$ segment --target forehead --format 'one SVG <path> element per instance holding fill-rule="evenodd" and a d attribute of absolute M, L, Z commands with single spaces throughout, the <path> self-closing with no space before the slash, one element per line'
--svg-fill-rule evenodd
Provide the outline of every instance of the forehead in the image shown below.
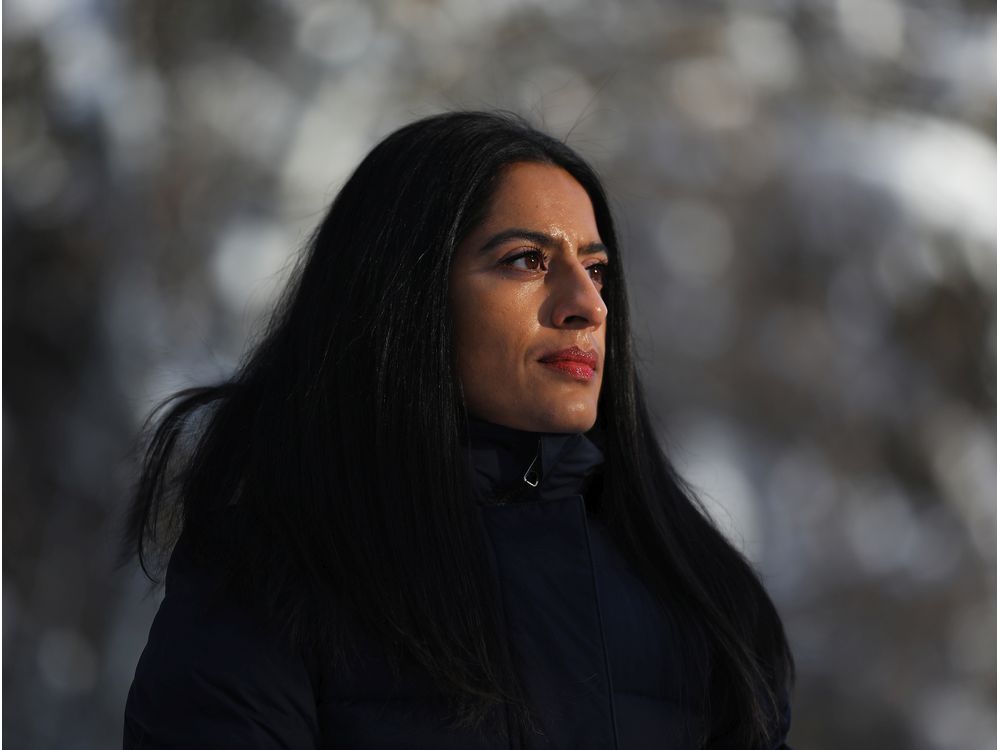
<path fill-rule="evenodd" d="M 549 164 L 529 163 L 515 163 L 505 168 L 484 220 L 483 229 L 503 229 L 505 224 L 529 225 L 533 229 L 569 233 L 592 240 L 599 239 L 592 205 L 589 195 L 574 177 L 560 167 Z"/>

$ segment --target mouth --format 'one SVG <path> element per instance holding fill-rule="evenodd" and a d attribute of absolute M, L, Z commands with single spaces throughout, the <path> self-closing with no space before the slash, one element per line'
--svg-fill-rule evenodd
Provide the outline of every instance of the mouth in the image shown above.
<path fill-rule="evenodd" d="M 576 346 L 544 355 L 539 362 L 549 368 L 577 380 L 586 382 L 592 380 L 597 368 L 597 354 L 592 351 L 583 351 Z"/>

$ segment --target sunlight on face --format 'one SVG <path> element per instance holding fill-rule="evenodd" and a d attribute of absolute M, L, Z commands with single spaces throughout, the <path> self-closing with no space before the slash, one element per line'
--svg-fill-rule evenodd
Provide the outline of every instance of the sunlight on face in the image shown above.
<path fill-rule="evenodd" d="M 565 170 L 549 164 L 519 163 L 507 167 L 484 221 L 469 234 L 458 248 L 451 268 L 449 292 L 454 325 L 457 368 L 469 414 L 500 425 L 536 432 L 574 432 L 590 430 L 597 417 L 597 406 L 603 377 L 606 311 L 601 294 L 609 254 L 598 233 L 591 201 L 583 187 Z"/>

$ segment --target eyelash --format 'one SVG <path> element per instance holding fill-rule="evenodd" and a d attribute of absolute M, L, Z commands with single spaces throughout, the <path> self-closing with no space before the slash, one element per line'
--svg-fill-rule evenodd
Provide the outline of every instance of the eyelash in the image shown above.
<path fill-rule="evenodd" d="M 543 251 L 536 249 L 526 249 L 510 257 L 506 258 L 501 261 L 504 265 L 511 267 L 519 260 L 533 256 L 537 257 L 540 261 L 540 265 L 539 269 L 517 269 L 520 270 L 527 270 L 531 271 L 538 270 L 546 270 L 549 258 Z"/>
<path fill-rule="evenodd" d="M 513 268 L 515 262 L 530 256 L 534 256 L 538 258 L 540 262 L 540 267 L 535 269 L 515 269 L 528 271 L 547 270 L 547 265 L 549 258 L 543 251 L 536 249 L 528 249 L 500 261 L 503 265 Z M 597 262 L 586 267 L 589 274 L 595 269 L 599 269 L 600 273 L 600 278 L 594 280 L 598 285 L 602 286 L 606 283 L 606 279 L 608 270 L 608 264 L 604 262 Z"/>

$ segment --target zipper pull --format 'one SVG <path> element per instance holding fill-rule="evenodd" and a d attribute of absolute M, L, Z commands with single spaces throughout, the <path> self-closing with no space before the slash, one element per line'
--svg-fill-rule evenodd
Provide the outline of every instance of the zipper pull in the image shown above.
<path fill-rule="evenodd" d="M 538 449 L 534 458 L 523 476 L 523 481 L 532 488 L 537 487 L 540 480 L 540 475 L 538 470 L 536 467 L 539 461 L 541 450 L 541 439 L 539 439 Z"/>

